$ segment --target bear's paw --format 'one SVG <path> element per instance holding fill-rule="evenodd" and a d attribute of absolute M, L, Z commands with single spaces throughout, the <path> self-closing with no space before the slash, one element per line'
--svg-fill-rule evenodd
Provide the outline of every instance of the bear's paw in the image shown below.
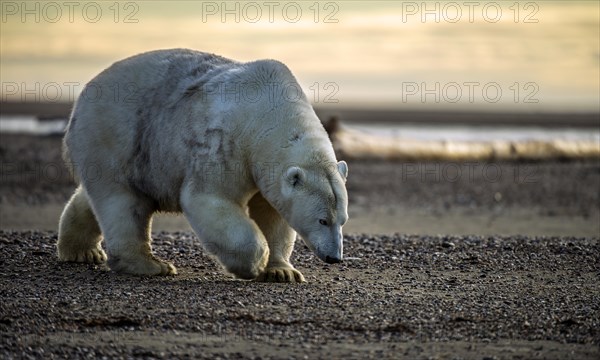
<path fill-rule="evenodd" d="M 72 250 L 64 249 L 61 247 L 59 247 L 58 256 L 60 261 L 69 262 L 77 262 L 97 264 L 103 263 L 107 260 L 107 256 L 100 246 L 98 246 L 93 248 L 84 250 Z"/>
<path fill-rule="evenodd" d="M 177 275 L 177 270 L 174 265 L 166 261 L 164 261 L 153 256 L 141 256 L 127 259 L 116 256 L 111 256 L 108 261 L 110 269 L 117 272 L 135 275 L 149 276 L 160 275 Z"/>
<path fill-rule="evenodd" d="M 275 267 L 265 269 L 254 281 L 261 282 L 266 282 L 289 283 L 300 283 L 305 282 L 304 276 L 297 270 L 293 268 L 279 268 Z"/>

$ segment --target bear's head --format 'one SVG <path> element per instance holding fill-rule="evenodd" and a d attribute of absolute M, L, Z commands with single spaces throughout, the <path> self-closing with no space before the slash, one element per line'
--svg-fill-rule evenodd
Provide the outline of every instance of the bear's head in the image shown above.
<path fill-rule="evenodd" d="M 337 163 L 313 165 L 309 167 L 291 166 L 284 172 L 281 184 L 282 204 L 282 214 L 289 224 L 303 239 L 306 244 L 319 258 L 328 263 L 336 263 L 343 260 L 343 244 L 342 227 L 348 219 L 347 209 L 348 203 L 348 197 L 345 185 L 348 169 L 346 162 L 341 161 Z"/>

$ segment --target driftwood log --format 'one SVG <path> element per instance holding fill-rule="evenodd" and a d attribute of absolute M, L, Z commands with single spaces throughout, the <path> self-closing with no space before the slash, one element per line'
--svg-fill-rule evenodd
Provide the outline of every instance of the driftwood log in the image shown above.
<path fill-rule="evenodd" d="M 429 140 L 420 140 L 397 136 L 380 136 L 344 126 L 338 116 L 333 116 L 324 125 L 339 157 L 345 159 L 419 160 L 462 161 L 478 160 L 482 161 L 501 160 L 573 160 L 600 159 L 600 142 L 592 140 L 573 140 L 561 139 L 539 140 L 503 140 L 481 141 Z"/>

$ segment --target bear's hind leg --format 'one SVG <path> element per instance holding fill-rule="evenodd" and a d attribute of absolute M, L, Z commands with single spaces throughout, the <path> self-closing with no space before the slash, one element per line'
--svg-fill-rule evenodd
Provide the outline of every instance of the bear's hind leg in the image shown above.
<path fill-rule="evenodd" d="M 280 215 L 264 198 L 259 191 L 250 201 L 248 205 L 249 206 L 250 216 L 257 224 L 266 238 L 269 248 L 269 259 L 266 269 L 257 277 L 256 281 L 267 282 L 305 282 L 304 276 L 292 266 L 289 260 L 294 247 L 296 236 L 295 232 Z"/>
<path fill-rule="evenodd" d="M 100 245 L 102 239 L 99 225 L 91 208 L 86 194 L 82 187 L 79 186 L 65 207 L 60 218 L 58 236 L 57 250 L 59 261 L 66 261 L 96 263 L 100 263 L 106 261 L 107 257 Z"/>
<path fill-rule="evenodd" d="M 95 196 L 90 190 L 90 197 L 94 205 L 105 239 L 105 244 L 108 254 L 108 266 L 114 271 L 136 275 L 174 275 L 178 273 L 172 264 L 157 258 L 152 254 L 150 233 L 151 229 L 151 220 L 154 210 L 151 201 L 135 195 L 124 189 L 114 189 L 105 188 Z"/>

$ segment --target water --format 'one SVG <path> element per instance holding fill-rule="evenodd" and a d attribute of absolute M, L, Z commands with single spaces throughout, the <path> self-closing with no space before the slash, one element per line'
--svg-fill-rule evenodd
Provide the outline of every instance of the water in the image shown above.
<path fill-rule="evenodd" d="M 511 141 L 526 141 L 530 140 L 547 141 L 559 139 L 571 141 L 594 141 L 600 143 L 600 129 L 558 128 L 549 128 L 516 126 L 481 126 L 473 127 L 457 125 L 409 125 L 405 124 L 391 125 L 353 125 L 343 125 L 350 129 L 361 131 L 371 135 L 429 141 L 445 140 L 450 141 L 496 141 L 500 140 Z M 67 123 L 67 118 L 40 121 L 34 116 L 20 115 L 18 116 L 0 116 L 0 133 L 10 134 L 19 133 L 39 135 L 62 134 Z"/>
<path fill-rule="evenodd" d="M 0 116 L 0 133 L 12 134 L 17 133 L 36 135 L 44 135 L 59 134 L 63 133 L 65 127 L 67 122 L 67 118 L 61 119 L 46 120 L 40 121 L 35 116 L 21 115 L 15 115 L 13 116 Z"/>

